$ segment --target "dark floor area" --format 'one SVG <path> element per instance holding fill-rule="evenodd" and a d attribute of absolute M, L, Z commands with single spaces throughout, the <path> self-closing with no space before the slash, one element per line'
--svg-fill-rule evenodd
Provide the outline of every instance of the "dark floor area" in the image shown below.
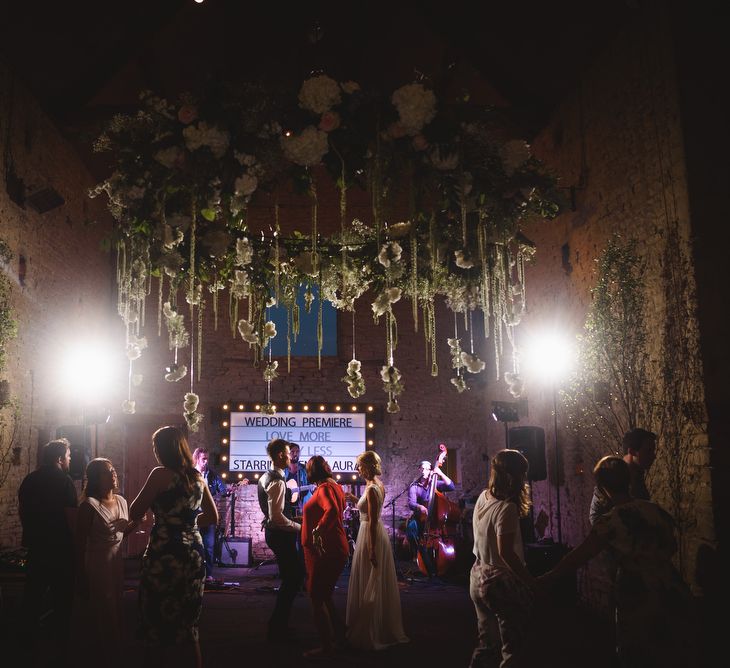
<path fill-rule="evenodd" d="M 264 565 L 258 568 L 217 568 L 214 573 L 217 583 L 206 592 L 200 630 L 204 666 L 221 668 L 233 660 L 248 665 L 294 667 L 313 664 L 349 666 L 396 666 L 400 668 L 438 666 L 467 667 L 476 636 L 476 623 L 465 576 L 443 584 L 430 584 L 408 564 L 402 563 L 401 597 L 405 629 L 411 639 L 411 643 L 376 653 L 345 651 L 331 659 L 309 660 L 302 657 L 303 651 L 316 645 L 317 641 L 306 594 L 302 593 L 295 602 L 291 624 L 299 636 L 295 642 L 270 645 L 264 639 L 266 622 L 272 609 L 278 580 L 275 565 Z M 609 668 L 614 666 L 610 624 L 574 602 L 559 600 L 557 604 L 545 600 L 536 612 L 534 630 L 530 640 L 528 665 L 542 667 L 575 667 Z M 126 563 L 128 576 L 125 594 L 129 643 L 117 652 L 124 655 L 124 665 L 130 667 L 142 666 L 143 648 L 134 638 L 138 561 L 132 559 Z M 22 575 L 0 576 L 3 636 L 7 634 L 5 647 L 11 646 L 22 587 Z M 347 594 L 348 570 L 340 578 L 334 597 L 336 605 L 344 616 Z M 75 665 L 83 665 L 85 640 L 82 633 L 73 639 Z M 39 639 L 36 665 L 54 665 L 52 654 L 43 649 L 43 641 Z M 102 660 L 93 662 L 98 666 L 108 665 Z"/>

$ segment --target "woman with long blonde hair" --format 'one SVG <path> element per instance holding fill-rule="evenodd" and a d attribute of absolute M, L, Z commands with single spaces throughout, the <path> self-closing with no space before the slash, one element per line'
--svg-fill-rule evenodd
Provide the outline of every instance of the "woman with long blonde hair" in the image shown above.
<path fill-rule="evenodd" d="M 356 502 L 360 515 L 360 524 L 351 566 L 346 614 L 347 638 L 350 644 L 360 649 L 377 650 L 409 640 L 403 630 L 400 598 L 393 556 L 387 532 L 381 520 L 381 513 L 386 490 L 380 478 L 382 472 L 380 458 L 375 451 L 366 451 L 357 457 L 356 468 L 367 484 L 360 500 L 350 494 L 345 498 Z"/>
<path fill-rule="evenodd" d="M 497 453 L 493 460 L 487 489 L 479 496 L 473 513 L 474 554 L 476 558 L 470 574 L 470 595 L 475 607 L 478 624 L 478 644 L 472 655 L 471 667 L 490 665 L 501 655 L 501 666 L 505 668 L 514 664 L 522 650 L 525 630 L 532 606 L 534 579 L 526 568 L 519 521 L 529 510 L 529 491 L 526 484 L 528 465 L 526 458 L 517 450 L 505 449 Z"/>

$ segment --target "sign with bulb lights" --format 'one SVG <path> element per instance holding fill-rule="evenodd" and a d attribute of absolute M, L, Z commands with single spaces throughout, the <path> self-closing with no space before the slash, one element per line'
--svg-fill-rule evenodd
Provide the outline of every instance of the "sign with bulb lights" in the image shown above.
<path fill-rule="evenodd" d="M 311 456 L 320 455 L 327 460 L 336 479 L 353 481 L 359 478 L 355 470 L 356 457 L 374 444 L 368 433 L 373 427 L 372 406 L 346 405 L 333 406 L 300 404 L 283 406 L 273 414 L 263 414 L 258 410 L 245 410 L 248 406 L 224 405 L 231 412 L 226 415 L 222 427 L 227 428 L 228 436 L 222 440 L 228 451 L 225 458 L 230 480 L 244 477 L 255 481 L 270 465 L 265 446 L 273 439 L 279 438 L 300 445 L 300 463 L 305 464 Z"/>

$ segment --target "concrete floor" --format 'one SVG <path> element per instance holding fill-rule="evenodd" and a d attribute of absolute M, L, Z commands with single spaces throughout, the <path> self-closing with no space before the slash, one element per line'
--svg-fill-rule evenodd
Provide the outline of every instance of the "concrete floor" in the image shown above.
<path fill-rule="evenodd" d="M 406 577 L 401 583 L 401 597 L 405 630 L 412 642 L 377 653 L 345 651 L 330 659 L 310 660 L 302 658 L 303 651 L 318 644 L 307 597 L 303 592 L 295 601 L 291 623 L 298 635 L 298 641 L 271 647 L 264 639 L 266 623 L 273 606 L 278 579 L 275 565 L 265 565 L 257 569 L 229 567 L 215 569 L 214 576 L 220 583 L 206 591 L 200 627 L 201 647 L 205 666 L 222 668 L 234 659 L 237 664 L 294 668 L 302 665 L 377 666 L 407 668 L 426 668 L 431 666 L 460 667 L 468 665 L 476 635 L 476 621 L 464 576 L 446 584 L 429 584 L 408 564 L 399 564 Z M 545 601 L 535 615 L 535 629 L 530 641 L 527 665 L 545 668 L 553 666 L 569 667 L 614 668 L 611 638 L 611 624 L 572 604 L 553 605 Z M 127 565 L 128 578 L 124 597 L 130 641 L 115 654 L 123 656 L 122 666 L 141 667 L 144 648 L 133 638 L 136 616 L 138 561 L 129 561 Z M 22 590 L 22 578 L 2 578 L 3 606 L 3 631 L 11 634 L 16 617 L 13 613 Z M 345 614 L 348 576 L 347 569 L 340 579 L 334 597 L 336 607 Z M 54 665 L 52 652 L 44 651 L 40 641 L 36 661 L 24 661 L 23 666 Z M 78 666 L 84 663 L 84 640 L 80 636 L 72 642 Z M 95 660 L 94 666 L 108 666 L 106 662 Z"/>

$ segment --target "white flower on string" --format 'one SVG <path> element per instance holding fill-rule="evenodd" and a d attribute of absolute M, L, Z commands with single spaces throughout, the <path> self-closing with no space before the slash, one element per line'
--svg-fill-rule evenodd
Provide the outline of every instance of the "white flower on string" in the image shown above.
<path fill-rule="evenodd" d="M 470 354 L 466 352 L 461 352 L 461 361 L 468 371 L 473 374 L 481 372 L 485 367 L 485 362 L 481 360 L 477 357 Z"/>
<path fill-rule="evenodd" d="M 450 381 L 456 388 L 460 394 L 468 388 L 462 376 L 456 376 L 458 377 L 451 378 Z"/>
<path fill-rule="evenodd" d="M 393 287 L 385 290 L 379 295 L 372 304 L 372 310 L 376 317 L 384 314 L 391 308 L 391 304 L 399 301 L 401 294 L 401 288 Z"/>
<path fill-rule="evenodd" d="M 353 358 L 348 364 L 346 374 L 346 376 L 341 379 L 347 386 L 347 390 L 351 397 L 357 398 L 363 395 L 366 390 L 365 383 L 360 370 L 361 368 L 361 362 Z"/>
<path fill-rule="evenodd" d="M 279 362 L 275 360 L 267 364 L 263 372 L 263 378 L 266 382 L 270 382 L 279 376 L 278 375 L 277 370 Z"/>
<path fill-rule="evenodd" d="M 302 85 L 298 96 L 300 107 L 304 108 L 317 114 L 322 114 L 328 111 L 334 106 L 340 103 L 341 99 L 341 93 L 339 84 L 331 78 L 325 75 L 319 75 L 305 80 Z"/>
<path fill-rule="evenodd" d="M 178 313 L 174 310 L 169 302 L 165 302 L 163 306 L 163 313 L 165 317 L 169 335 L 169 343 L 170 349 L 183 348 L 187 346 L 189 341 L 189 336 L 184 326 L 184 316 Z"/>
<path fill-rule="evenodd" d="M 400 408 L 398 403 L 396 399 L 392 399 L 388 401 L 387 406 L 387 412 L 392 414 L 400 411 Z"/>
<path fill-rule="evenodd" d="M 253 251 L 249 239 L 246 237 L 237 239 L 236 244 L 236 264 L 240 266 L 244 266 L 252 262 L 253 256 Z"/>
<path fill-rule="evenodd" d="M 185 413 L 185 419 L 189 429 L 192 432 L 197 432 L 200 424 L 204 418 L 203 414 L 196 412 L 190 413 Z"/>
<path fill-rule="evenodd" d="M 436 97 L 434 93 L 419 83 L 411 83 L 401 87 L 392 94 L 391 100 L 398 112 L 401 124 L 408 135 L 413 136 L 419 133 L 436 115 Z"/>
<path fill-rule="evenodd" d="M 399 370 L 395 367 L 391 365 L 384 365 L 381 369 L 380 373 L 383 384 L 384 391 L 395 396 L 400 395 L 404 389 L 404 385 L 402 382 L 402 376 Z"/>
<path fill-rule="evenodd" d="M 248 320 L 242 319 L 238 323 L 238 330 L 242 337 L 244 341 L 250 344 L 256 344 L 259 342 L 258 335 L 254 330 L 253 326 Z"/>
<path fill-rule="evenodd" d="M 464 250 L 454 250 L 455 256 L 455 260 L 457 267 L 468 269 L 474 267 L 474 262 L 466 257 Z"/>
<path fill-rule="evenodd" d="M 130 334 L 128 338 L 126 353 L 129 360 L 132 361 L 138 359 L 141 355 L 143 349 L 147 348 L 147 341 L 146 337 L 139 338 L 134 335 Z"/>
<path fill-rule="evenodd" d="M 163 245 L 165 250 L 170 251 L 178 245 L 184 240 L 184 234 L 182 230 L 177 227 L 174 228 L 168 224 L 163 227 Z"/>
<path fill-rule="evenodd" d="M 246 271 L 239 270 L 235 270 L 233 279 L 231 279 L 231 286 L 230 290 L 233 297 L 240 299 L 244 297 L 248 294 L 250 282 L 248 274 Z"/>
<path fill-rule="evenodd" d="M 164 377 L 167 382 L 177 382 L 183 378 L 187 375 L 187 369 L 186 365 L 177 365 L 173 364 L 170 368 L 170 372 L 166 373 Z"/>
<path fill-rule="evenodd" d="M 263 333 L 265 339 L 270 339 L 276 337 L 277 334 L 275 322 L 271 321 L 267 321 L 264 326 Z"/>
<path fill-rule="evenodd" d="M 183 408 L 186 413 L 191 413 L 195 412 L 198 406 L 199 402 L 199 396 L 193 392 L 189 392 L 184 395 L 184 404 Z"/>
<path fill-rule="evenodd" d="M 125 400 L 122 404 L 122 409 L 123 413 L 128 414 L 134 414 L 136 409 L 134 400 Z"/>
<path fill-rule="evenodd" d="M 390 241 L 382 246 L 378 256 L 378 260 L 380 264 L 387 268 L 391 265 L 391 262 L 397 262 L 401 260 L 402 248 L 398 242 Z"/>
<path fill-rule="evenodd" d="M 504 377 L 506 383 L 507 383 L 509 392 L 513 398 L 520 398 L 524 389 L 524 383 L 518 374 L 510 372 L 505 372 Z"/>

